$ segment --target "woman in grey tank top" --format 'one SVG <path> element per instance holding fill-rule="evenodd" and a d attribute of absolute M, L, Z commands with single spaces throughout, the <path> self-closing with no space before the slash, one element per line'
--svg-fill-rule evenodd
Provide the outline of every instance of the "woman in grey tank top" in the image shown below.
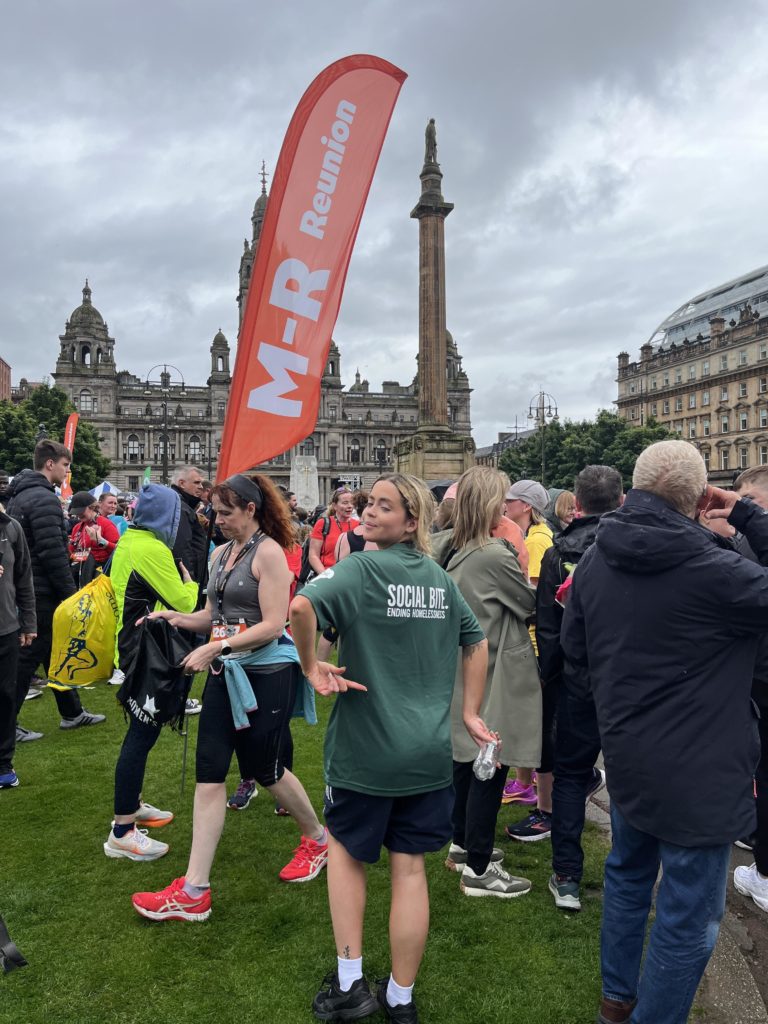
<path fill-rule="evenodd" d="M 225 779 L 235 750 L 242 769 L 270 791 L 298 824 L 302 836 L 294 856 L 279 875 L 284 882 L 301 882 L 316 877 L 327 861 L 327 836 L 299 779 L 281 763 L 281 738 L 293 711 L 300 672 L 293 642 L 284 633 L 292 577 L 284 552 L 295 542 L 288 507 L 274 485 L 264 475 L 237 475 L 214 487 L 213 502 L 218 524 L 228 542 L 213 553 L 206 608 L 189 616 L 167 611 L 153 613 L 190 632 L 210 634 L 210 641 L 195 649 L 184 662 L 189 672 L 209 670 L 198 733 L 192 850 L 186 875 L 158 893 L 134 893 L 134 909 L 149 919 L 205 920 L 211 912 L 209 874 L 225 818 L 226 803 Z M 258 663 L 244 666 L 250 688 L 245 694 L 226 678 L 221 659 L 231 655 L 258 658 Z"/>

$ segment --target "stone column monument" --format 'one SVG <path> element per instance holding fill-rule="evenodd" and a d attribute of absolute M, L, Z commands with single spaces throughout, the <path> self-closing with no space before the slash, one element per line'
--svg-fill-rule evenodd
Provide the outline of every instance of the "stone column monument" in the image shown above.
<path fill-rule="evenodd" d="M 454 205 L 445 201 L 441 191 L 442 173 L 438 164 L 435 120 L 431 118 L 425 130 L 425 160 L 420 176 L 422 189 L 419 201 L 410 216 L 419 221 L 419 424 L 415 435 L 397 445 L 395 455 L 397 471 L 412 473 L 428 481 L 455 479 L 466 469 L 474 464 L 474 443 L 470 437 L 453 434 L 448 422 L 447 381 L 447 350 L 444 224 Z"/>

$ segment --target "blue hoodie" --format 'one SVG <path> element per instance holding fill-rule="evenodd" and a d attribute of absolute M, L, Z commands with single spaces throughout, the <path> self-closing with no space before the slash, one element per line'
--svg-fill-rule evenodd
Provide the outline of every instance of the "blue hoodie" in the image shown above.
<path fill-rule="evenodd" d="M 181 506 L 179 495 L 169 487 L 146 481 L 142 486 L 134 512 L 133 523 L 137 526 L 150 531 L 168 547 L 172 549 L 175 542 L 180 520 Z"/>

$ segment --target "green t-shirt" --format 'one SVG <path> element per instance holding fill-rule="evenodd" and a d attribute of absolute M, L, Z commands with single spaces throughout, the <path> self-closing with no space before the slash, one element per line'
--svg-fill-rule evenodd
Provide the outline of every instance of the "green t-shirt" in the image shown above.
<path fill-rule="evenodd" d="M 337 698 L 329 722 L 325 744 L 325 774 L 328 785 L 374 795 L 397 796 L 434 791 L 452 784 L 450 713 L 459 647 L 478 643 L 485 637 L 476 619 L 452 580 L 435 562 L 404 543 L 382 551 L 357 553 L 313 579 L 301 592 L 312 604 L 321 628 L 333 624 L 341 634 L 339 664 L 346 666 L 346 677 L 368 687 L 367 692 L 349 691 Z"/>

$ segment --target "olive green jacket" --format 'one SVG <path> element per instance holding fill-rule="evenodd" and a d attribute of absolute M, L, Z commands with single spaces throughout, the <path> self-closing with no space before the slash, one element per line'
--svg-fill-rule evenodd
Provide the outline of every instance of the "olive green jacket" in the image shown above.
<path fill-rule="evenodd" d="M 480 713 L 487 726 L 501 735 L 502 743 L 499 759 L 504 765 L 535 768 L 539 766 L 541 750 L 542 702 L 538 668 L 525 620 L 535 611 L 535 589 L 529 585 L 522 573 L 513 547 L 506 540 L 490 538 L 485 544 L 473 543 L 452 555 L 445 564 L 452 547 L 453 531 L 448 530 L 433 537 L 433 558 L 446 569 L 474 613 L 487 637 L 489 660 L 485 694 Z M 453 759 L 460 762 L 475 760 L 477 748 L 464 727 L 462 713 L 463 688 L 461 663 L 459 659 L 451 711 Z"/>

